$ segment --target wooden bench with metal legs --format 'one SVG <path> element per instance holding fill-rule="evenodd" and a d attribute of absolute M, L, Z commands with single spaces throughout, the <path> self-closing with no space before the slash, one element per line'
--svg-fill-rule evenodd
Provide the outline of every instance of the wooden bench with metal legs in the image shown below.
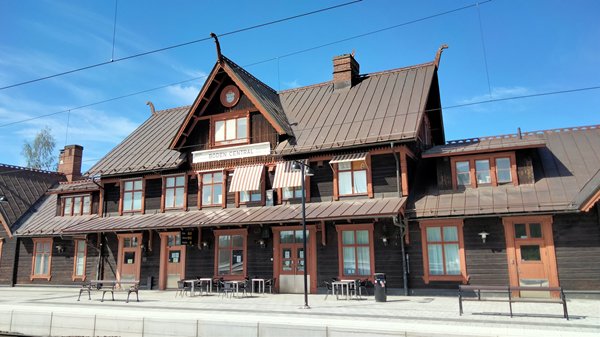
<path fill-rule="evenodd" d="M 552 303 L 561 304 L 563 307 L 563 314 L 564 318 L 569 319 L 565 294 L 562 287 L 541 287 L 519 286 L 487 286 L 465 285 L 459 285 L 459 312 L 461 316 L 463 313 L 463 301 L 482 301 L 505 302 L 509 302 L 509 307 L 510 317 L 513 317 L 512 303 Z M 512 293 L 518 291 L 547 292 L 556 292 L 560 294 L 560 298 L 533 298 L 513 297 Z M 508 297 L 496 298 L 481 298 L 481 292 L 486 293 L 504 294 Z M 463 292 L 473 292 L 477 295 L 476 298 L 469 297 L 465 297 Z"/>

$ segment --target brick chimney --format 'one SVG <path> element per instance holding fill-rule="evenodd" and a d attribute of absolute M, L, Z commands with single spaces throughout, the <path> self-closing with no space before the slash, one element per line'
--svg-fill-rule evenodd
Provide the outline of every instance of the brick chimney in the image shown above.
<path fill-rule="evenodd" d="M 359 76 L 359 64 L 354 58 L 353 54 L 344 54 L 333 58 L 333 76 L 334 90 L 339 90 L 348 89 L 352 87 L 356 83 Z"/>
<path fill-rule="evenodd" d="M 58 172 L 64 174 L 69 182 L 76 180 L 81 177 L 82 155 L 83 147 L 79 145 L 68 145 L 62 150 L 60 150 Z"/>

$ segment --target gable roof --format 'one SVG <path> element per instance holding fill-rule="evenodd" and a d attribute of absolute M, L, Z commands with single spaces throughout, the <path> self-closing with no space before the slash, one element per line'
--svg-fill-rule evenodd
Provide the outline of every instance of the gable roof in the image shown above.
<path fill-rule="evenodd" d="M 412 217 L 439 217 L 473 215 L 504 214 L 527 212 L 547 212 L 552 211 L 575 212 L 580 208 L 577 199 L 580 194 L 589 195 L 597 190 L 600 179 L 598 172 L 600 165 L 600 126 L 596 126 L 569 128 L 539 131 L 545 136 L 546 146 L 535 149 L 540 162 L 534 160 L 535 180 L 533 184 L 508 185 L 493 187 L 469 188 L 463 191 L 446 192 L 439 189 L 434 179 L 423 174 L 417 178 L 415 191 L 408 202 L 408 211 Z M 583 197 L 580 203 L 587 201 Z"/>
<path fill-rule="evenodd" d="M 64 179 L 64 176 L 56 172 L 52 172 L 32 169 L 10 165 L 0 164 L 0 195 L 5 197 L 6 201 L 0 202 L 0 217 L 4 219 L 3 223 L 10 236 L 10 227 L 39 199 L 43 196 L 48 189 L 59 181 Z"/>
<path fill-rule="evenodd" d="M 280 99 L 276 91 L 252 75 L 244 69 L 226 57 L 221 55 L 221 59 L 217 61 L 198 95 L 190 108 L 184 121 L 180 126 L 172 141 L 169 146 L 172 149 L 176 149 L 185 131 L 189 128 L 191 123 L 191 128 L 196 125 L 191 118 L 196 114 L 203 114 L 203 110 L 201 104 L 205 105 L 209 103 L 209 98 L 218 96 L 212 94 L 219 89 L 220 81 L 216 87 L 211 87 L 220 71 L 225 72 L 246 95 L 259 111 L 269 122 L 280 135 L 286 134 L 293 135 L 292 130 L 281 105 Z M 213 93 L 208 92 L 212 88 Z"/>
<path fill-rule="evenodd" d="M 169 149 L 169 145 L 188 112 L 189 106 L 176 108 L 159 111 L 152 115 L 141 125 L 85 173 L 90 176 L 99 174 L 103 176 L 178 168 L 185 160 L 185 156 L 177 151 Z"/>
<path fill-rule="evenodd" d="M 600 199 L 600 169 L 599 169 L 582 188 L 573 200 L 573 204 L 580 210 L 588 212 Z"/>
<path fill-rule="evenodd" d="M 283 108 L 291 123 L 295 138 L 284 141 L 277 146 L 276 151 L 281 154 L 289 154 L 356 146 L 394 140 L 411 140 L 416 137 L 426 106 L 430 89 L 436 74 L 436 66 L 434 62 L 365 75 L 360 78 L 359 83 L 344 91 L 334 91 L 332 81 L 316 85 L 279 92 Z"/>

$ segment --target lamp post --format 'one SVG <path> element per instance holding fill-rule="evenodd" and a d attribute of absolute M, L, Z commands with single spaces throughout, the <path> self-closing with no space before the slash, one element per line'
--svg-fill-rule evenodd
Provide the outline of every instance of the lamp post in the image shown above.
<path fill-rule="evenodd" d="M 305 196 L 305 176 L 312 176 L 314 175 L 310 169 L 310 167 L 304 163 L 299 161 L 294 161 L 292 168 L 296 170 L 301 170 L 301 185 L 302 195 L 301 199 L 302 207 L 302 217 L 303 239 L 303 255 L 304 264 L 303 269 L 304 291 L 304 304 L 303 309 L 310 309 L 310 306 L 308 304 L 308 294 L 307 271 L 307 267 L 308 263 L 307 258 L 307 245 L 306 222 L 306 216 L 305 205 L 306 201 Z"/>

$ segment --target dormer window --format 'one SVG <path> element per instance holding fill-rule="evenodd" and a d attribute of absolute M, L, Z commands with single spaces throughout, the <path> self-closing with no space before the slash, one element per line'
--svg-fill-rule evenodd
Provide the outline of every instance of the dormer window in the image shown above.
<path fill-rule="evenodd" d="M 70 216 L 91 214 L 91 195 L 80 195 L 78 196 L 62 196 L 62 216 Z"/>
<path fill-rule="evenodd" d="M 231 118 L 217 119 L 214 120 L 214 144 L 217 146 L 227 145 L 231 144 L 248 143 L 249 139 L 249 130 L 248 115 L 244 113 L 244 115 Z"/>
<path fill-rule="evenodd" d="M 482 186 L 496 186 L 504 184 L 518 184 L 516 176 L 516 158 L 514 152 L 505 152 L 483 155 L 452 157 L 451 162 L 453 185 L 453 189 L 468 188 L 474 188 Z"/>

